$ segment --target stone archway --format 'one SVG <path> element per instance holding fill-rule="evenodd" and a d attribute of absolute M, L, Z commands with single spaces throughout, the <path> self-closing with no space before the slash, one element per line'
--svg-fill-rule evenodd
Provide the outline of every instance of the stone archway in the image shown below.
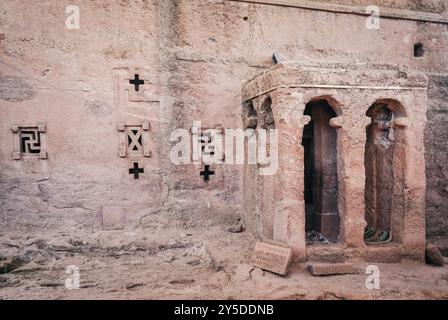
<path fill-rule="evenodd" d="M 365 216 L 368 227 L 365 232 L 365 240 L 367 244 L 384 243 L 400 240 L 404 217 L 405 203 L 404 197 L 405 189 L 406 141 L 402 126 L 400 124 L 406 115 L 404 108 L 398 101 L 390 99 L 382 99 L 374 102 L 367 111 L 366 115 L 371 118 L 371 122 L 366 129 L 366 141 L 364 162 L 366 174 L 365 187 Z"/>
<path fill-rule="evenodd" d="M 339 196 L 337 154 L 338 156 L 337 137 L 337 129 L 330 125 L 331 119 L 338 116 L 331 104 L 334 105 L 334 101 L 329 102 L 325 97 L 319 97 L 311 100 L 306 106 L 304 115 L 310 117 L 311 121 L 304 127 L 302 141 L 302 145 L 304 148 L 304 191 L 307 235 L 314 238 L 309 240 L 313 243 L 318 242 L 326 243 L 328 239 L 333 242 L 338 242 L 340 231 L 340 216 L 338 202 Z M 315 232 L 323 236 L 321 240 L 315 239 Z"/>

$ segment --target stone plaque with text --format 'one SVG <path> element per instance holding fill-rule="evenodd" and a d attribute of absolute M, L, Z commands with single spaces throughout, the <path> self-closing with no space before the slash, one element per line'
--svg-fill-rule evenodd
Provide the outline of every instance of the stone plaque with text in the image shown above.
<path fill-rule="evenodd" d="M 288 267 L 292 257 L 292 249 L 290 248 L 275 244 L 263 242 L 256 242 L 255 249 L 253 255 L 253 263 L 255 267 L 278 274 L 282 275 L 286 275 L 288 272 Z"/>

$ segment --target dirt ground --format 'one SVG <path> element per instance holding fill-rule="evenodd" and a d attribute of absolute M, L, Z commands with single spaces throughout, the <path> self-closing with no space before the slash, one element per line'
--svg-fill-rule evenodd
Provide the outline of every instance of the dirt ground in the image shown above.
<path fill-rule="evenodd" d="M 255 241 L 248 232 L 230 233 L 224 227 L 205 230 L 162 230 L 150 233 L 143 230 L 131 233 L 112 232 L 94 233 L 89 238 L 65 234 L 43 235 L 0 234 L 0 266 L 4 266 L 0 276 L 0 299 L 448 299 L 448 267 L 434 267 L 422 264 L 407 262 L 399 264 L 380 264 L 380 290 L 370 290 L 365 287 L 366 274 L 319 277 L 312 277 L 303 265 L 292 265 L 289 276 L 283 277 L 252 267 L 249 263 L 250 253 Z M 68 266 L 77 266 L 80 271 L 80 289 L 71 291 L 65 287 Z M 14 267 L 5 268 L 12 260 Z M 365 270 L 366 264 L 359 267 Z"/>

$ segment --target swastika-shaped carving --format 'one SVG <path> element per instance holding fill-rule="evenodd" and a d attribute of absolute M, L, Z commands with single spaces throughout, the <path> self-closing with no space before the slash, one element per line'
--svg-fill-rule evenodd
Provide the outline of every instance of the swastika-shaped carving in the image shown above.
<path fill-rule="evenodd" d="M 225 147 L 224 131 L 221 125 L 217 125 L 213 128 L 198 127 L 194 125 L 191 129 L 193 146 L 192 151 L 192 159 L 193 163 L 198 164 L 210 164 L 210 161 L 224 161 L 224 145 Z"/>
<path fill-rule="evenodd" d="M 11 128 L 13 134 L 14 142 L 14 151 L 11 157 L 15 160 L 19 160 L 23 158 L 36 158 L 45 159 L 47 158 L 46 145 L 46 126 L 43 122 L 38 124 L 28 124 L 20 126 L 18 125 L 13 125 Z"/>
<path fill-rule="evenodd" d="M 201 132 L 200 139 L 199 137 L 199 142 L 201 145 L 202 154 L 205 155 L 214 155 L 214 146 L 209 145 L 213 141 L 211 132 Z"/>
<path fill-rule="evenodd" d="M 21 153 L 26 155 L 27 154 L 40 154 L 41 150 L 41 142 L 40 133 L 37 129 L 25 129 L 21 130 L 20 136 L 21 142 Z"/>

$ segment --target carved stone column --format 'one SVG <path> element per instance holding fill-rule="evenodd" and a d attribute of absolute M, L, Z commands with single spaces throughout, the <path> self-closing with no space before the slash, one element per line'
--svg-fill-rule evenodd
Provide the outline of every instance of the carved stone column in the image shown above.
<path fill-rule="evenodd" d="M 304 151 L 301 144 L 303 131 L 303 127 L 311 120 L 309 116 L 303 116 L 303 113 L 305 105 L 299 95 L 295 95 L 289 90 L 278 90 L 272 94 L 274 115 L 279 136 L 279 168 L 276 177 L 276 199 L 274 218 L 274 230 L 273 234 L 274 240 L 283 242 L 289 245 L 293 248 L 293 261 L 306 261 L 305 222 L 304 181 Z"/>
<path fill-rule="evenodd" d="M 395 125 L 400 126 L 404 132 L 406 146 L 405 151 L 405 180 L 404 199 L 405 197 L 404 223 L 402 235 L 403 255 L 409 258 L 424 261 L 426 240 L 425 237 L 425 195 L 426 185 L 425 162 L 424 132 L 425 128 L 427 104 L 426 97 L 426 92 L 422 90 L 415 90 L 412 95 L 403 99 L 404 106 L 408 112 L 408 117 Z"/>
<path fill-rule="evenodd" d="M 365 247 L 363 236 L 365 224 L 365 176 L 364 157 L 366 138 L 365 131 L 370 122 L 370 118 L 359 112 L 358 119 L 348 118 L 341 116 L 334 118 L 329 122 L 331 126 L 338 129 L 338 166 L 339 184 L 341 188 L 339 196 L 340 201 L 341 227 L 341 240 L 349 247 Z"/>

